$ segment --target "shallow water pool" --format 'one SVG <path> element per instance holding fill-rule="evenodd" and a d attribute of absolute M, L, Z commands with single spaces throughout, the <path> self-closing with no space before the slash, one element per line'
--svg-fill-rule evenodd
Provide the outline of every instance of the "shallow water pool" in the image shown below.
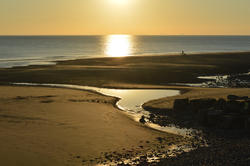
<path fill-rule="evenodd" d="M 142 107 L 143 104 L 151 100 L 158 99 L 160 98 L 173 96 L 180 95 L 180 91 L 178 90 L 160 89 L 122 89 L 102 88 L 76 85 L 62 84 L 48 84 L 28 83 L 12 83 L 15 85 L 36 86 L 52 87 L 65 88 L 81 90 L 88 90 L 100 93 L 104 95 L 115 97 L 120 99 L 116 104 L 118 108 L 127 113 L 135 120 L 138 121 L 142 115 L 147 116 L 149 115 L 149 112 L 144 110 Z M 147 123 L 148 126 L 155 129 L 162 131 L 181 135 L 185 136 L 188 134 L 192 133 L 194 131 L 191 129 L 182 129 L 175 126 L 170 126 L 162 127 L 158 125 L 150 123 Z"/>

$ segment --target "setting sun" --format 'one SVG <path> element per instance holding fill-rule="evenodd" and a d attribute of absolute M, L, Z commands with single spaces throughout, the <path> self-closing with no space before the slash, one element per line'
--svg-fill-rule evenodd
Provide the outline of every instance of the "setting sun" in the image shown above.
<path fill-rule="evenodd" d="M 111 35 L 107 36 L 107 37 L 105 54 L 110 57 L 122 57 L 129 56 L 131 52 L 131 36 L 129 35 Z"/>
<path fill-rule="evenodd" d="M 128 3 L 129 0 L 110 0 L 111 2 L 112 3 L 122 5 L 120 4 L 124 4 Z"/>

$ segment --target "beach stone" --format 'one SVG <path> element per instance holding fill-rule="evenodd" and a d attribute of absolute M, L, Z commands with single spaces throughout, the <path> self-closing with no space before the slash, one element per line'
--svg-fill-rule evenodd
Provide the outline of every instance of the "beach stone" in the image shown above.
<path fill-rule="evenodd" d="M 236 114 L 225 114 L 227 115 L 223 115 L 220 122 L 220 128 L 225 129 L 241 129 L 248 128 L 250 125 L 249 126 L 247 117 L 244 116 L 246 115 Z"/>
<path fill-rule="evenodd" d="M 247 101 L 249 98 L 248 96 L 243 96 L 242 95 L 241 100 L 243 100 Z"/>
<path fill-rule="evenodd" d="M 163 126 L 164 126 L 164 127 L 169 125 L 170 123 L 171 125 L 171 121 L 169 121 L 168 117 L 158 117 L 157 120 L 156 120 L 158 125 Z"/>
<path fill-rule="evenodd" d="M 225 115 L 221 118 L 220 127 L 220 128 L 225 129 L 231 129 L 232 128 L 233 116 L 231 115 Z"/>
<path fill-rule="evenodd" d="M 185 99 L 176 99 L 174 102 L 173 110 L 176 111 L 186 111 L 189 105 L 189 99 L 187 98 Z"/>
<path fill-rule="evenodd" d="M 163 138 L 162 137 L 158 137 L 156 138 L 161 144 L 163 142 Z"/>
<path fill-rule="evenodd" d="M 153 123 L 155 122 L 156 115 L 155 117 L 155 115 L 151 113 L 149 116 L 149 121 Z"/>
<path fill-rule="evenodd" d="M 147 159 L 147 157 L 145 156 L 140 156 L 140 160 L 142 161 L 146 161 Z"/>
<path fill-rule="evenodd" d="M 247 112 L 250 113 L 250 101 L 246 101 L 244 104 L 244 106 Z"/>

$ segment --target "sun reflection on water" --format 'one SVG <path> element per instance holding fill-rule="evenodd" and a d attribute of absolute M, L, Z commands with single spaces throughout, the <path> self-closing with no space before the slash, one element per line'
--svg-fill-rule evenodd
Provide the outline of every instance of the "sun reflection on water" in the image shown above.
<path fill-rule="evenodd" d="M 130 35 L 108 35 L 106 39 L 106 43 L 105 54 L 110 57 L 122 57 L 129 56 L 131 54 L 132 40 Z"/>

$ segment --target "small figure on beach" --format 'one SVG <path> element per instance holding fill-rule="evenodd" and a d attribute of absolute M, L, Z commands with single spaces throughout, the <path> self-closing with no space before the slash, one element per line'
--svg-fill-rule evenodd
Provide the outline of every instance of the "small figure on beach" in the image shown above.
<path fill-rule="evenodd" d="M 183 55 L 184 57 L 185 53 L 184 50 L 182 50 L 181 55 Z"/>

